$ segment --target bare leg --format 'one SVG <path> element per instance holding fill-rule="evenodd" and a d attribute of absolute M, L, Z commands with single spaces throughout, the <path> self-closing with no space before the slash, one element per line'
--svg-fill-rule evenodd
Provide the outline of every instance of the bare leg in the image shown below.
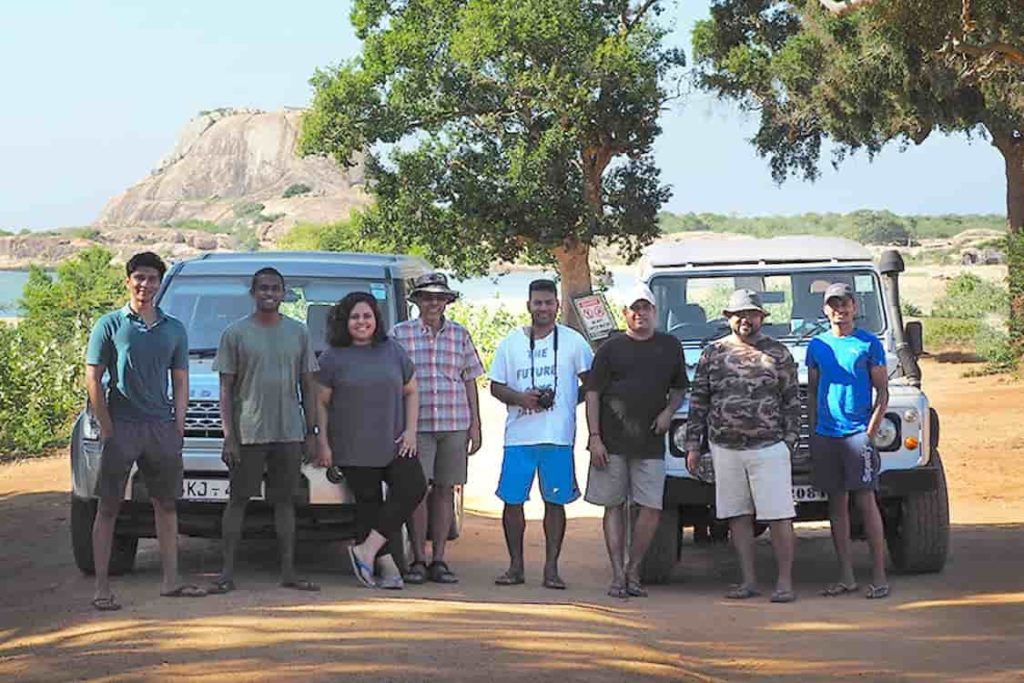
<path fill-rule="evenodd" d="M 510 559 L 510 563 L 507 575 L 519 577 L 524 576 L 524 554 L 523 545 L 525 529 L 525 518 L 523 505 L 505 504 L 502 519 L 505 538 Z"/>
<path fill-rule="evenodd" d="M 358 558 L 366 565 L 371 567 L 374 566 L 376 557 L 378 553 L 387 541 L 387 538 L 375 529 L 371 529 L 367 535 L 363 542 L 353 547 L 353 550 Z"/>
<path fill-rule="evenodd" d="M 447 485 L 435 485 L 430 499 L 430 522 L 432 541 L 432 561 L 444 561 L 446 545 L 453 516 L 453 501 L 454 497 L 453 486 Z"/>
<path fill-rule="evenodd" d="M 728 520 L 731 538 L 739 560 L 742 578 L 741 586 L 752 590 L 756 589 L 756 576 L 754 564 L 754 550 L 753 519 L 750 514 L 731 518 Z"/>
<path fill-rule="evenodd" d="M 633 528 L 632 541 L 629 553 L 629 560 L 627 568 L 627 577 L 631 580 L 639 583 L 640 579 L 639 574 L 641 564 L 649 546 L 657 530 L 660 521 L 661 511 L 656 509 L 637 505 L 638 509 Z"/>
<path fill-rule="evenodd" d="M 97 505 L 97 511 L 93 526 L 92 537 L 95 578 L 94 599 L 103 599 L 112 597 L 109 581 L 109 563 L 117 515 L 120 507 L 120 499 L 116 497 L 100 498 Z"/>
<path fill-rule="evenodd" d="M 565 587 L 558 573 L 558 562 L 565 534 L 566 518 L 564 506 L 546 502 L 543 524 L 545 533 L 546 547 L 546 555 L 544 571 L 545 583 L 554 587 Z"/>
<path fill-rule="evenodd" d="M 769 523 L 772 544 L 778 570 L 776 590 L 785 592 L 792 591 L 792 568 L 794 556 L 795 538 L 791 519 L 773 521 Z"/>
<path fill-rule="evenodd" d="M 845 585 L 851 586 L 855 583 L 855 579 L 851 557 L 850 519 L 849 512 L 849 495 L 846 491 L 829 495 L 829 507 L 830 523 L 833 542 L 839 564 L 840 574 L 839 581 Z"/>
<path fill-rule="evenodd" d="M 625 550 L 625 523 L 624 506 L 606 506 L 603 519 L 604 534 L 613 574 L 611 583 L 612 587 L 624 588 L 625 584 L 624 556 Z"/>
<path fill-rule="evenodd" d="M 223 561 L 222 570 L 219 581 L 232 581 L 236 552 L 242 536 L 242 529 L 248 498 L 230 498 L 222 517 L 222 539 Z"/>
<path fill-rule="evenodd" d="M 881 586 L 887 584 L 887 578 L 885 564 L 885 552 L 884 529 L 874 492 L 873 490 L 855 491 L 854 498 L 862 518 L 872 558 L 872 583 L 876 586 Z"/>
<path fill-rule="evenodd" d="M 275 530 L 281 556 L 281 584 L 295 583 L 296 577 L 294 561 L 295 549 L 295 507 L 292 501 L 274 503 L 274 510 Z"/>
<path fill-rule="evenodd" d="M 175 499 L 154 499 L 152 501 L 155 517 L 156 527 L 163 574 L 161 589 L 161 593 L 169 593 L 179 586 L 177 541 L 178 531 Z"/>
<path fill-rule="evenodd" d="M 410 519 L 411 525 L 413 552 L 413 558 L 415 562 L 425 562 L 426 554 L 426 543 L 428 528 L 428 499 L 432 499 L 434 494 L 434 488 L 420 502 L 414 511 Z"/>

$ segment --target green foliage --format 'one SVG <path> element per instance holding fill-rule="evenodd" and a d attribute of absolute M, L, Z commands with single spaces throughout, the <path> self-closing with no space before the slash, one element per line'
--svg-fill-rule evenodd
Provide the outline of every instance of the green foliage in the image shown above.
<path fill-rule="evenodd" d="M 265 207 L 264 204 L 257 202 L 240 202 L 233 207 L 233 211 L 236 217 L 241 219 L 254 218 L 262 213 Z"/>
<path fill-rule="evenodd" d="M 1002 287 L 970 273 L 963 273 L 948 282 L 944 296 L 937 301 L 933 309 L 933 315 L 939 317 L 965 319 L 981 319 L 991 314 L 1006 316 L 1008 309 L 1007 293 Z"/>
<path fill-rule="evenodd" d="M 304 195 L 312 191 L 312 188 L 308 185 L 304 183 L 296 183 L 288 186 L 285 190 L 282 195 L 283 198 L 287 198 Z"/>
<path fill-rule="evenodd" d="M 494 260 L 552 262 L 560 246 L 580 250 L 602 237 L 632 258 L 657 235 L 656 213 L 669 196 L 651 157 L 653 141 L 659 132 L 658 116 L 669 97 L 668 85 L 683 63 L 683 52 L 663 48 L 664 29 L 657 24 L 661 2 L 584 3 L 561 0 L 413 0 L 401 3 L 355 0 L 351 19 L 363 47 L 360 57 L 314 75 L 315 102 L 304 118 L 299 150 L 305 154 L 328 154 L 344 165 L 357 150 L 370 150 L 366 171 L 378 205 L 364 216 L 363 233 L 393 242 L 401 252 L 421 243 L 432 262 L 462 275 L 483 273 Z M 388 145 L 391 154 L 382 157 L 380 144 Z"/>
<path fill-rule="evenodd" d="M 234 242 L 237 249 L 245 251 L 258 251 L 261 245 L 256 230 L 250 226 L 237 226 L 233 232 Z"/>
<path fill-rule="evenodd" d="M 192 218 L 189 219 L 180 219 L 171 222 L 168 226 L 176 229 L 201 231 L 213 234 L 231 234 L 231 226 L 218 224 L 212 221 Z"/>
<path fill-rule="evenodd" d="M 1011 313 L 1009 320 L 1008 329 L 1010 338 L 1013 342 L 1013 350 L 1018 359 L 1024 359 L 1024 231 L 1018 231 L 1008 235 L 1006 243 L 1008 266 L 1008 296 Z"/>
<path fill-rule="evenodd" d="M 905 300 L 901 302 L 901 311 L 903 316 L 906 317 L 919 318 L 923 316 L 923 310 L 914 303 Z"/>
<path fill-rule="evenodd" d="M 65 230 L 67 235 L 77 238 L 95 241 L 99 238 L 101 234 L 99 230 L 91 227 L 78 227 Z"/>
<path fill-rule="evenodd" d="M 0 325 L 0 454 L 34 454 L 48 446 L 66 440 L 73 418 L 84 401 L 84 352 L 91 327 L 97 317 L 121 304 L 125 296 L 123 271 L 110 265 L 111 253 L 99 247 L 92 247 L 60 265 L 53 276 L 37 267 L 32 267 L 20 303 L 25 315 L 17 326 Z"/>
<path fill-rule="evenodd" d="M 347 219 L 328 224 L 298 223 L 277 241 L 277 247 L 284 250 L 389 253 L 407 253 L 422 255 L 425 249 L 415 244 L 402 248 L 394 241 L 382 236 L 366 233 L 364 221 L 365 214 L 355 211 Z"/>
<path fill-rule="evenodd" d="M 977 333 L 974 340 L 977 355 L 986 361 L 985 372 L 990 373 L 1009 372 L 1017 369 L 1020 357 L 1011 344 L 1009 335 L 1004 331 L 987 324 L 982 324 Z"/>
<path fill-rule="evenodd" d="M 0 229 L 0 237 L 9 236 L 13 236 L 15 233 L 11 231 Z"/>
<path fill-rule="evenodd" d="M 446 309 L 446 317 L 465 326 L 471 335 L 485 369 L 489 368 L 499 344 L 515 327 L 529 325 L 530 317 L 524 306 L 518 312 L 505 306 L 471 305 L 457 301 Z"/>
<path fill-rule="evenodd" d="M 925 347 L 932 350 L 947 348 L 969 348 L 977 336 L 983 324 L 981 320 L 967 319 L 958 319 L 929 317 L 922 319 Z"/>

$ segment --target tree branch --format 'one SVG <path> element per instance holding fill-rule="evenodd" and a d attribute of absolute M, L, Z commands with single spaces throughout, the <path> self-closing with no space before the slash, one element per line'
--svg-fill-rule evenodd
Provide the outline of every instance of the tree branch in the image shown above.
<path fill-rule="evenodd" d="M 658 0 L 645 0 L 631 13 L 625 11 L 620 19 L 620 25 L 623 33 L 628 33 L 639 23 Z"/>
<path fill-rule="evenodd" d="M 996 42 L 980 45 L 970 45 L 966 44 L 960 39 L 954 38 L 952 42 L 953 51 L 971 57 L 985 57 L 995 55 L 1000 56 L 1007 61 L 1016 64 L 1024 65 L 1024 50 L 1002 42 Z"/>
<path fill-rule="evenodd" d="M 863 6 L 872 4 L 875 0 L 818 0 L 819 4 L 830 13 L 836 16 L 841 16 L 854 11 Z"/>

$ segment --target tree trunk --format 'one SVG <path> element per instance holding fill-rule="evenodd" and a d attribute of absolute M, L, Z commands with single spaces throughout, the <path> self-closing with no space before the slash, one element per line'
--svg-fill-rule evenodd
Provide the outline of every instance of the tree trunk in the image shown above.
<path fill-rule="evenodd" d="M 572 297 L 591 293 L 591 274 L 589 262 L 589 245 L 572 238 L 564 241 L 561 246 L 553 248 L 552 252 L 556 260 L 561 280 L 562 319 L 564 323 L 582 332 L 582 328 L 572 304 Z"/>
<path fill-rule="evenodd" d="M 1007 248 L 1008 278 L 1010 306 L 1009 317 L 1009 331 L 1011 343 L 1016 350 L 1018 357 L 1024 359 L 1024 129 L 997 132 L 992 131 L 992 143 L 1004 157 L 1007 186 L 1007 225 L 1008 229 Z"/>

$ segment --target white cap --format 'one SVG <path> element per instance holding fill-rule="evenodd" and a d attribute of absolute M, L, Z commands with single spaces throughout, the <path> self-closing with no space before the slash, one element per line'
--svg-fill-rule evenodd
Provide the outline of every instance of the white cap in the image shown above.
<path fill-rule="evenodd" d="M 653 306 L 656 306 L 656 300 L 654 295 L 649 287 L 642 283 L 637 283 L 634 287 L 630 289 L 626 299 L 626 307 L 631 306 L 638 301 L 644 300 Z"/>

